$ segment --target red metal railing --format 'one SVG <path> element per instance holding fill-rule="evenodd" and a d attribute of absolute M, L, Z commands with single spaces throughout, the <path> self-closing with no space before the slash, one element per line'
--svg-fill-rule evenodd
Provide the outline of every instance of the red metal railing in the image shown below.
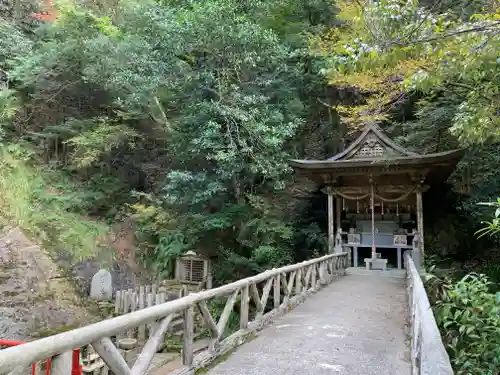
<path fill-rule="evenodd" d="M 81 359 L 80 352 L 80 348 L 78 348 L 73 350 L 73 355 L 72 366 L 71 375 L 82 375 L 82 365 L 80 359 Z"/>
<path fill-rule="evenodd" d="M 72 365 L 71 371 L 71 375 L 82 375 L 82 366 L 80 362 L 80 349 L 78 348 L 73 350 Z M 22 341 L 10 340 L 4 340 L 0 339 L 0 347 L 9 347 L 21 345 L 26 343 Z M 46 366 L 45 375 L 50 375 L 51 361 L 50 359 L 46 359 Z M 36 375 L 36 364 L 32 364 L 32 375 Z"/>

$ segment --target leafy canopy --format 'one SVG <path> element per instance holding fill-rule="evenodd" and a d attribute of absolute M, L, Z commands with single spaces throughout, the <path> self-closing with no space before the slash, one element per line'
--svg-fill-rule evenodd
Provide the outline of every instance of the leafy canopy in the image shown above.
<path fill-rule="evenodd" d="M 313 46 L 317 53 L 325 55 L 331 60 L 324 72 L 333 84 L 350 87 L 354 86 L 359 89 L 363 97 L 361 105 L 338 107 L 352 125 L 358 125 L 369 120 L 387 119 L 393 108 L 413 92 L 421 92 L 430 95 L 444 91 L 453 91 L 461 100 L 453 120 L 452 132 L 465 143 L 498 139 L 499 134 L 500 84 L 500 9 L 497 2 L 492 7 L 471 15 L 465 22 L 454 13 L 435 13 L 439 0 L 424 8 L 415 0 L 392 0 L 374 1 L 368 0 L 354 2 L 340 1 L 339 5 L 342 10 L 339 16 L 344 22 L 342 27 L 334 29 L 325 37 L 315 40 Z"/>
<path fill-rule="evenodd" d="M 121 179 L 133 168 L 139 169 L 139 175 L 146 167 L 157 170 L 151 191 L 139 193 L 129 200 L 138 220 L 145 250 L 158 266 L 168 268 L 170 259 L 189 249 L 225 258 L 232 266 L 221 269 L 221 278 L 232 278 L 291 261 L 292 222 L 285 219 L 286 199 L 284 188 L 291 172 L 287 161 L 295 151 L 294 137 L 305 129 L 307 91 L 324 84 L 312 71 L 316 65 L 307 48 L 307 37 L 332 26 L 336 9 L 328 1 L 296 2 L 280 1 L 243 3 L 233 0 L 205 0 L 196 2 L 182 1 L 124 3 L 105 16 L 96 10 L 66 6 L 59 9 L 56 21 L 41 28 L 30 53 L 12 56 L 9 74 L 11 82 L 16 82 L 18 90 L 12 95 L 29 103 L 31 114 L 44 124 L 29 135 L 39 142 L 39 150 L 50 148 L 66 172 L 100 180 Z M 110 195 L 116 194 L 116 186 L 106 185 Z M 276 197 L 283 194 L 281 203 Z"/>

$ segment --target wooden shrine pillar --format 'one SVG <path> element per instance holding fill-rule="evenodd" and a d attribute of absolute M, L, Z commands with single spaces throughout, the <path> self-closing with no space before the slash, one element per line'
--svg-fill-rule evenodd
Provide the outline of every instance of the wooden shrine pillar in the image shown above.
<path fill-rule="evenodd" d="M 341 197 L 337 196 L 336 199 L 336 233 L 339 232 L 341 232 L 341 207 L 342 201 Z"/>
<path fill-rule="evenodd" d="M 419 237 L 420 255 L 421 259 L 423 265 L 424 257 L 424 239 L 423 216 L 423 205 L 422 192 L 422 188 L 419 186 L 417 189 L 416 194 L 417 216 L 417 230 Z"/>
<path fill-rule="evenodd" d="M 341 225 L 341 209 L 342 199 L 339 195 L 336 198 L 336 222 L 335 239 L 335 243 L 333 252 L 336 253 L 342 253 L 343 249 L 342 248 Z"/>
<path fill-rule="evenodd" d="M 333 190 L 331 187 L 327 187 L 326 191 L 328 198 L 328 253 L 331 254 L 334 252 L 335 237 L 334 222 L 334 206 L 333 202 L 334 202 Z"/>

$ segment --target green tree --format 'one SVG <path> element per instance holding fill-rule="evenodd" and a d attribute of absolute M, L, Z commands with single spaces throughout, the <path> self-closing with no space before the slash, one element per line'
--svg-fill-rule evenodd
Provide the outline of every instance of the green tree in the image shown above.
<path fill-rule="evenodd" d="M 465 143 L 498 139 L 498 112 L 500 104 L 498 97 L 499 77 L 498 67 L 500 35 L 500 16 L 496 2 L 479 13 L 472 14 L 468 20 L 464 21 L 453 14 L 437 13 L 439 1 L 425 8 L 420 6 L 417 1 L 383 0 L 385 1 L 340 2 L 340 18 L 344 20 L 344 26 L 332 30 L 331 34 L 317 40 L 316 51 L 331 57 L 330 67 L 324 71 L 334 84 L 357 87 L 361 96 L 361 105 L 338 107 L 355 125 L 368 119 L 387 119 L 394 107 L 407 99 L 409 94 L 416 92 L 434 94 L 445 91 L 452 92 L 460 101 L 450 130 Z"/>
<path fill-rule="evenodd" d="M 141 226 L 144 245 L 156 264 L 167 264 L 166 260 L 190 248 L 226 259 L 231 265 L 220 278 L 236 277 L 291 261 L 292 218 L 285 218 L 288 198 L 284 189 L 291 176 L 286 159 L 303 148 L 305 141 L 296 135 L 311 132 L 305 122 L 327 112 L 317 123 L 329 135 L 335 132 L 330 109 L 322 103 L 325 92 L 325 79 L 317 75 L 323 59 L 309 54 L 307 37 L 332 27 L 337 9 L 327 1 L 286 2 L 282 1 L 243 3 L 231 0 L 207 0 L 199 2 L 128 3 L 117 6 L 109 17 L 101 15 L 98 10 L 79 7 L 61 9 L 56 23 L 41 27 L 30 52 L 14 58 L 9 73 L 27 110 L 24 131 L 20 134 L 13 128 L 7 128 L 11 141 L 21 138 L 64 171 L 104 197 L 95 202 L 91 212 L 111 212 L 124 203 L 131 203 Z M 129 191 L 140 190 L 139 204 Z M 137 169 L 139 178 L 130 177 Z"/>

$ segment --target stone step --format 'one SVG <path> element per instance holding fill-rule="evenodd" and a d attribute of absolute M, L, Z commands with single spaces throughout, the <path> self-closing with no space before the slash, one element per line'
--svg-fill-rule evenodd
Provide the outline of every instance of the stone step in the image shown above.
<path fill-rule="evenodd" d="M 364 267 L 350 267 L 346 269 L 346 275 L 373 276 L 382 277 L 397 278 L 404 279 L 406 276 L 406 271 L 403 269 L 389 269 L 385 271 L 377 270 L 368 270 Z"/>

